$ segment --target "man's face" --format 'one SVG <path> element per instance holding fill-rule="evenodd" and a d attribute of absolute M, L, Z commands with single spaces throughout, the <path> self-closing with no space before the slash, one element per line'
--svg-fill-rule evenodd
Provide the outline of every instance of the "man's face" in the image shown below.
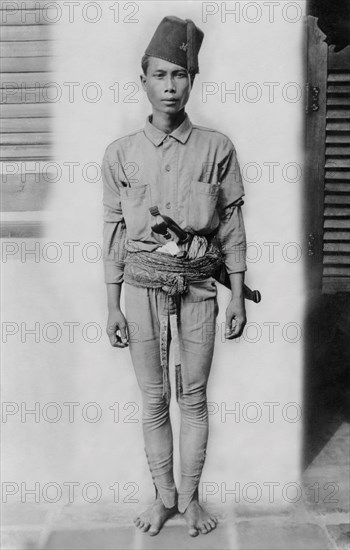
<path fill-rule="evenodd" d="M 150 57 L 147 71 L 147 75 L 141 75 L 142 88 L 146 91 L 148 98 L 154 110 L 162 113 L 175 114 L 182 110 L 185 106 L 189 98 L 191 90 L 191 84 L 189 72 L 180 66 L 158 58 Z"/>

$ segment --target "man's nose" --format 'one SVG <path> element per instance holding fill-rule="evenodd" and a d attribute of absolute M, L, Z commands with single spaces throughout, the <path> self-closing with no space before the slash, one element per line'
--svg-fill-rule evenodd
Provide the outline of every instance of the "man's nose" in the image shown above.
<path fill-rule="evenodd" d="M 165 85 L 165 92 L 174 92 L 176 91 L 174 79 L 170 76 L 166 78 Z"/>

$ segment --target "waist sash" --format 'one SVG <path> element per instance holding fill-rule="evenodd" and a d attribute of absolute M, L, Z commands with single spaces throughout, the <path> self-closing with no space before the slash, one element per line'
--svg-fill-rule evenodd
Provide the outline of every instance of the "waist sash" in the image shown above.
<path fill-rule="evenodd" d="M 161 288 L 168 296 L 174 296 L 183 294 L 187 291 L 189 283 L 202 281 L 212 276 L 218 270 L 222 263 L 223 259 L 220 251 L 214 244 L 210 244 L 204 256 L 190 260 L 174 257 L 168 254 L 160 253 L 156 251 L 150 252 L 145 251 L 131 252 L 129 251 L 125 259 L 124 278 L 125 282 L 137 286 L 148 288 Z"/>
<path fill-rule="evenodd" d="M 213 275 L 221 266 L 223 259 L 219 249 L 212 242 L 203 257 L 188 260 L 155 251 L 151 252 L 143 251 L 134 252 L 128 251 L 125 261 L 124 274 L 125 282 L 135 286 L 147 288 L 159 288 L 167 294 L 166 306 L 160 317 L 160 357 L 163 374 L 163 395 L 168 403 L 170 398 L 168 339 L 169 330 L 172 337 L 174 348 L 176 387 L 176 396 L 177 400 L 181 397 L 183 389 L 182 384 L 180 349 L 178 326 L 177 304 L 176 297 L 185 294 L 190 283 L 203 281 Z"/>

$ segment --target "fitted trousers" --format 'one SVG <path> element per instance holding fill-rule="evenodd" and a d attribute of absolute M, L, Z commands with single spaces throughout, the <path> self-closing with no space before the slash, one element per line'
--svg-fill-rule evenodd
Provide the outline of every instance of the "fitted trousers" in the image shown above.
<path fill-rule="evenodd" d="M 169 403 L 170 387 L 165 391 L 164 384 L 169 384 L 168 378 L 164 376 L 164 363 L 162 363 L 160 343 L 164 317 L 169 315 L 168 297 L 161 289 L 141 288 L 125 283 L 125 306 L 129 332 L 129 344 L 132 361 L 143 402 L 142 423 L 146 455 L 155 487 L 165 507 L 170 508 L 177 504 L 179 511 L 183 513 L 192 499 L 197 489 L 205 460 L 208 436 L 208 415 L 206 389 L 211 366 L 215 339 L 216 319 L 218 311 L 215 280 L 211 278 L 204 281 L 190 284 L 187 292 L 175 299 L 177 328 L 176 332 L 180 364 L 177 381 L 180 387 L 176 393 L 181 416 L 179 449 L 181 477 L 179 487 L 175 486 L 173 470 L 173 437 L 169 413 Z M 169 324 L 167 339 L 167 355 L 174 335 L 174 324 Z"/>

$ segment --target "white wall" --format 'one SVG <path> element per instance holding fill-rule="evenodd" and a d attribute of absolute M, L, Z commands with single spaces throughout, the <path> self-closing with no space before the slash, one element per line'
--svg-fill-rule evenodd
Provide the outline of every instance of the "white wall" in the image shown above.
<path fill-rule="evenodd" d="M 187 110 L 193 121 L 225 132 L 235 143 L 245 179 L 246 197 L 244 211 L 249 246 L 247 284 L 262 291 L 262 304 L 247 303 L 248 327 L 240 342 L 223 342 L 219 331 L 209 387 L 209 401 L 213 402 L 208 457 L 203 477 L 205 491 L 214 493 L 207 502 L 224 500 L 223 490 L 240 483 L 239 500 L 243 505 L 261 491 L 261 503 L 269 503 L 268 482 L 277 482 L 274 501 L 281 505 L 294 497 L 293 488 L 282 497 L 282 487 L 299 480 L 302 420 L 292 422 L 302 403 L 302 340 L 301 331 L 304 297 L 303 262 L 292 262 L 298 249 L 287 243 L 301 243 L 302 178 L 292 181 L 297 171 L 287 163 L 302 164 L 302 100 L 292 101 L 302 84 L 302 62 L 303 2 L 279 2 L 271 12 L 266 2 L 226 2 L 227 9 L 235 5 L 241 21 L 219 10 L 223 3 L 179 2 L 119 2 L 119 22 L 113 22 L 112 2 L 100 2 L 101 18 L 96 24 L 83 20 L 96 17 L 95 7 L 76 6 L 71 24 L 66 6 L 56 29 L 58 39 L 56 71 L 53 80 L 62 86 L 62 99 L 55 103 L 56 154 L 63 176 L 54 188 L 50 206 L 52 221 L 46 238 L 40 243 L 41 262 L 8 262 L 4 268 L 7 279 L 7 319 L 41 324 L 38 344 L 30 336 L 22 343 L 19 332 L 10 338 L 6 348 L 5 399 L 12 402 L 41 403 L 56 402 L 63 408 L 62 420 L 49 424 L 42 415 L 36 424 L 30 416 L 24 424 L 17 414 L 9 418 L 4 431 L 16 430 L 7 446 L 9 453 L 4 479 L 21 482 L 98 482 L 106 499 L 113 494 L 108 488 L 119 481 L 121 501 L 132 491 L 124 483 L 135 482 L 140 489 L 134 498 L 141 500 L 153 493 L 144 455 L 139 410 L 132 419 L 127 417 L 141 403 L 128 352 L 111 348 L 104 333 L 107 312 L 101 262 L 85 261 L 97 251 L 85 243 L 101 243 L 101 181 L 87 183 L 82 176 L 86 163 L 100 163 L 105 148 L 112 140 L 142 126 L 150 107 L 138 86 L 141 56 L 162 16 L 190 17 L 206 33 L 200 56 L 200 69 Z M 103 412 L 101 421 L 91 424 L 82 418 L 82 406 L 89 402 L 98 402 Z M 102 338 L 94 344 L 83 339 L 82 326 L 90 322 L 102 326 Z M 47 322 L 57 322 L 63 331 L 59 343 L 46 342 L 42 332 Z M 102 98 L 93 104 L 83 99 L 82 90 L 87 82 L 99 83 Z M 43 244 L 54 241 L 62 247 L 62 259 L 49 264 Z M 223 322 L 229 292 L 219 289 L 219 324 Z M 69 423 L 65 402 L 78 402 L 75 422 Z M 68 342 L 67 322 L 79 322 L 73 343 Z M 77 242 L 73 262 L 68 262 L 68 246 L 62 242 Z M 113 423 L 113 411 L 108 407 L 119 402 L 120 420 Z M 76 82 L 73 103 L 68 100 L 68 82 Z M 220 96 L 226 82 L 226 89 L 237 87 L 238 95 Z M 78 163 L 71 183 L 66 162 Z M 119 101 L 115 101 L 110 87 L 119 82 Z M 274 175 L 269 179 L 268 163 L 276 163 Z M 217 11 L 206 20 L 202 9 Z M 175 404 L 172 408 L 177 430 L 178 411 Z M 268 402 L 276 404 L 269 419 Z M 247 483 L 255 484 L 248 493 L 242 487 Z M 135 88 L 134 103 L 126 101 Z M 225 416 L 225 409 L 236 409 L 236 413 Z M 213 91 L 204 100 L 203 89 Z M 86 92 L 93 96 L 96 87 L 90 87 Z M 63 503 L 67 501 L 67 492 L 63 486 Z M 255 93 L 261 93 L 261 98 L 253 103 Z M 92 164 L 87 177 L 94 178 Z M 138 22 L 125 22 L 128 15 Z M 250 422 L 260 412 L 262 418 Z M 133 4 L 138 11 L 131 17 Z M 87 337 L 94 338 L 92 327 Z"/>

